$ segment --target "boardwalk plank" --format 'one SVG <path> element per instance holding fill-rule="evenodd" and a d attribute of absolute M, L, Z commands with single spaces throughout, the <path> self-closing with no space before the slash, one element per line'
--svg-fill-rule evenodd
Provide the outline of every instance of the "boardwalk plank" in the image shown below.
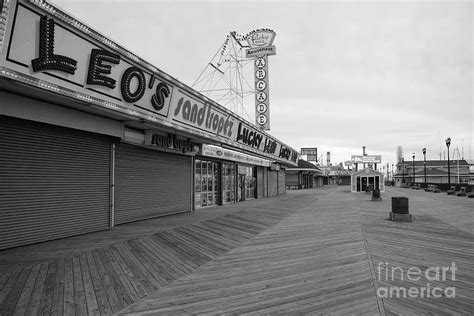
<path fill-rule="evenodd" d="M 81 265 L 80 258 L 80 254 L 76 254 L 72 256 L 72 269 L 73 277 L 74 299 L 74 306 L 75 314 L 80 315 L 87 315 L 87 303 L 86 299 L 84 286 Z"/>
<path fill-rule="evenodd" d="M 174 279 L 163 267 L 163 263 L 156 260 L 153 253 L 150 249 L 146 248 L 144 244 L 139 241 L 130 241 L 129 247 L 125 247 L 138 268 L 142 271 L 144 282 L 148 282 L 149 289 L 148 293 L 150 293 L 164 285 L 168 283 L 168 281 Z"/>
<path fill-rule="evenodd" d="M 0 271 L 0 296 L 3 291 L 4 291 L 5 285 L 6 285 L 9 278 L 13 271 L 11 270 L 9 271 Z M 0 304 L 2 301 L 2 299 L 0 299 Z"/>
<path fill-rule="evenodd" d="M 119 265 L 115 262 L 113 256 L 109 253 L 108 249 L 100 249 L 99 252 L 101 261 L 102 261 L 105 268 L 110 279 L 113 283 L 113 286 L 115 290 L 121 306 L 125 306 L 130 305 L 138 299 L 133 288 L 128 282 L 127 278 L 123 274 L 121 270 Z"/>
<path fill-rule="evenodd" d="M 171 279 L 175 279 L 193 270 L 192 266 L 181 260 L 178 254 L 164 245 L 159 240 L 152 237 L 149 238 L 143 238 L 137 241 L 137 247 L 149 252 L 156 261 L 160 262 L 160 266 L 164 271 Z"/>
<path fill-rule="evenodd" d="M 64 282 L 63 305 L 63 310 L 65 315 L 75 315 L 75 304 L 74 295 L 75 297 L 74 288 L 74 283 L 73 260 L 73 256 L 66 256 L 64 264 Z"/>
<path fill-rule="evenodd" d="M 229 227 L 247 234 L 252 237 L 262 231 L 256 227 L 242 223 L 242 222 L 231 218 L 221 217 L 213 220 L 213 221 L 218 223 L 227 227 Z"/>
<path fill-rule="evenodd" d="M 211 231 L 215 231 L 217 233 L 224 235 L 225 237 L 235 241 L 236 243 L 240 243 L 250 238 L 250 235 L 246 234 L 242 234 L 241 232 L 231 229 L 227 228 L 222 225 L 209 221 L 205 221 L 207 222 L 201 222 L 199 225 L 204 228 Z"/>
<path fill-rule="evenodd" d="M 221 237 L 216 239 L 217 235 L 204 231 L 197 226 L 190 226 L 183 228 L 175 230 L 203 244 L 208 245 L 214 249 L 219 255 L 226 252 L 230 249 L 231 245 L 225 242 L 225 239 Z"/>
<path fill-rule="evenodd" d="M 21 269 L 20 268 L 16 268 L 10 273 L 8 278 L 6 281 L 2 291 L 0 293 L 0 305 L 6 303 L 5 299 L 14 286 L 17 280 L 21 273 Z"/>
<path fill-rule="evenodd" d="M 7 315 L 11 315 L 15 309 L 22 292 L 23 291 L 29 276 L 32 269 L 32 267 L 29 267 L 22 269 L 18 277 L 13 284 L 13 285 L 0 306 L 0 310 L 1 314 Z"/>
<path fill-rule="evenodd" d="M 93 256 L 92 251 L 88 251 L 85 255 L 87 260 L 87 266 L 88 266 L 94 294 L 96 298 L 98 310 L 98 313 L 102 315 L 108 315 L 113 314 L 109 304 L 106 293 L 105 293 L 101 278 L 95 261 Z"/>
<path fill-rule="evenodd" d="M 236 246 L 240 244 L 243 239 L 241 238 L 236 238 L 236 236 L 230 233 L 223 230 L 212 229 L 207 226 L 200 223 L 199 225 L 195 225 L 195 229 L 199 231 L 203 234 L 209 234 L 213 235 L 216 240 L 219 239 L 222 243 L 226 245 L 230 248 L 234 248 Z"/>
<path fill-rule="evenodd" d="M 192 269 L 194 269 L 204 262 L 208 262 L 209 258 L 198 254 L 194 251 L 173 238 L 169 233 L 164 232 L 153 235 L 153 238 L 158 240 L 162 244 L 168 248 L 173 250 L 179 259 Z"/>
<path fill-rule="evenodd" d="M 90 272 L 90 269 L 87 258 L 86 253 L 81 253 L 80 257 L 81 271 L 85 297 L 86 300 L 87 312 L 88 315 L 100 315 L 98 303 L 96 298 L 95 291 Z"/>
<path fill-rule="evenodd" d="M 144 287 L 139 281 L 125 261 L 123 257 L 120 254 L 115 245 L 108 248 L 111 255 L 114 260 L 113 261 L 121 273 L 120 278 L 126 283 L 128 288 L 130 292 L 129 294 L 133 301 L 136 301 L 146 296 L 147 293 Z"/>
<path fill-rule="evenodd" d="M 217 257 L 224 252 L 222 249 L 217 248 L 210 244 L 206 243 L 201 240 L 196 236 L 191 235 L 185 231 L 174 229 L 173 232 L 173 237 L 177 240 L 201 254 L 202 254 L 209 259 L 207 260 Z"/>
<path fill-rule="evenodd" d="M 105 293 L 107 297 L 107 302 L 100 304 L 101 300 L 99 300 L 99 308 L 103 307 L 104 312 L 103 314 L 107 314 L 109 305 L 113 314 L 125 306 L 121 302 L 114 286 L 114 284 L 109 275 L 100 257 L 100 254 L 98 250 L 92 250 L 92 256 L 94 260 L 95 264 L 97 268 L 97 273 L 100 278 Z M 99 281 L 94 285 L 98 288 L 100 288 Z M 102 310 L 101 308 L 101 314 Z"/>
<path fill-rule="evenodd" d="M 51 313 L 52 306 L 54 293 L 55 281 L 57 270 L 57 260 L 52 260 L 49 264 L 44 286 L 41 304 L 40 309 L 42 315 L 49 314 Z"/>
<path fill-rule="evenodd" d="M 31 296 L 33 292 L 34 288 L 41 266 L 41 264 L 35 264 L 31 269 L 27 280 L 23 288 L 20 296 L 14 310 L 14 315 L 24 315 L 28 306 Z"/>
<path fill-rule="evenodd" d="M 40 306 L 43 293 L 44 285 L 46 278 L 48 270 L 49 263 L 47 262 L 42 264 L 39 271 L 38 275 L 35 281 L 35 283 L 25 314 L 37 314 L 41 311 L 39 310 Z"/>
<path fill-rule="evenodd" d="M 65 260 L 66 259 L 62 258 L 57 261 L 56 274 L 53 295 L 52 306 L 51 311 L 51 315 L 64 315 L 64 294 L 65 272 Z"/>
<path fill-rule="evenodd" d="M 128 243 L 121 243 L 115 245 L 115 246 L 122 256 L 127 265 L 140 283 L 144 288 L 146 293 L 150 293 L 154 291 L 161 286 L 160 282 L 156 279 L 154 274 L 150 273 L 149 269 L 147 269 L 148 265 L 146 261 L 146 257 L 140 257 L 139 253 L 135 253 Z"/>

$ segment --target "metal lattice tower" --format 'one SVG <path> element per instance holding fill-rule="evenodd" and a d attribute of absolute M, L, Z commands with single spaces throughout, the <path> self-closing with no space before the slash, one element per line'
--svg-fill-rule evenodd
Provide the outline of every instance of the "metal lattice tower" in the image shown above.
<path fill-rule="evenodd" d="M 252 85 L 246 80 L 244 72 L 248 72 L 253 66 L 253 59 L 245 57 L 245 48 L 248 47 L 244 42 L 244 37 L 239 35 L 234 32 L 230 32 L 214 56 L 193 84 L 192 87 L 204 95 L 230 110 L 241 117 L 246 119 L 250 122 L 252 121 L 244 106 L 244 99 L 249 96 L 253 96 L 255 92 Z M 249 63 L 251 67 L 246 67 Z"/>
<path fill-rule="evenodd" d="M 403 149 L 402 146 L 398 146 L 397 149 L 397 162 L 399 162 L 400 163 L 404 157 Z"/>

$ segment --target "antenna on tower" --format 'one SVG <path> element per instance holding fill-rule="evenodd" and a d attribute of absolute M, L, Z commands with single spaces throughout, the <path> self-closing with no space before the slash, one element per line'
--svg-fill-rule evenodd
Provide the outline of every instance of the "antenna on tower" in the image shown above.
<path fill-rule="evenodd" d="M 247 46 L 244 41 L 244 36 L 239 35 L 235 32 L 229 32 L 226 38 L 213 57 L 192 85 L 192 87 L 204 95 L 227 108 L 248 121 L 252 121 L 244 106 L 244 98 L 248 96 L 253 96 L 255 92 L 244 76 L 244 67 L 248 65 L 253 66 L 253 59 L 245 57 L 245 49 Z"/>
<path fill-rule="evenodd" d="M 440 162 L 441 160 L 441 154 L 442 156 L 441 151 L 442 153 L 441 148 L 441 140 L 440 131 L 438 131 L 439 137 L 439 150 Z"/>

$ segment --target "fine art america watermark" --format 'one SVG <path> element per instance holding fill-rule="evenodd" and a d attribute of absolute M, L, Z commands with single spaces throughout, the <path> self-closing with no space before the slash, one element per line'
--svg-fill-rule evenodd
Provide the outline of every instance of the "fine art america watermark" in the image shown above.
<path fill-rule="evenodd" d="M 435 282 L 442 285 L 445 282 L 455 281 L 457 268 L 453 261 L 450 266 L 432 266 L 423 270 L 415 266 L 409 267 L 407 270 L 397 266 L 391 266 L 386 262 L 380 262 L 377 268 L 377 275 L 378 281 L 385 282 L 393 282 L 397 279 L 397 283 L 407 281 L 417 282 L 418 286 L 405 287 L 403 286 L 379 286 L 377 290 L 377 295 L 382 298 L 438 298 L 442 297 L 451 298 L 455 298 L 456 293 L 456 288 L 451 286 L 444 286 L 434 285 L 429 282 Z"/>

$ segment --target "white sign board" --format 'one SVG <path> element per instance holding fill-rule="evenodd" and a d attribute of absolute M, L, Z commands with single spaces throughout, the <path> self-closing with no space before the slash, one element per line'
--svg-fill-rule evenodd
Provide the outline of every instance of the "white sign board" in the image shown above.
<path fill-rule="evenodd" d="M 268 167 L 271 165 L 270 161 L 238 152 L 226 149 L 217 146 L 202 144 L 202 156 L 204 156 L 216 158 L 233 161 L 253 165 Z"/>
<path fill-rule="evenodd" d="M 354 163 L 381 163 L 381 155 L 352 155 L 351 157 L 351 161 Z"/>

